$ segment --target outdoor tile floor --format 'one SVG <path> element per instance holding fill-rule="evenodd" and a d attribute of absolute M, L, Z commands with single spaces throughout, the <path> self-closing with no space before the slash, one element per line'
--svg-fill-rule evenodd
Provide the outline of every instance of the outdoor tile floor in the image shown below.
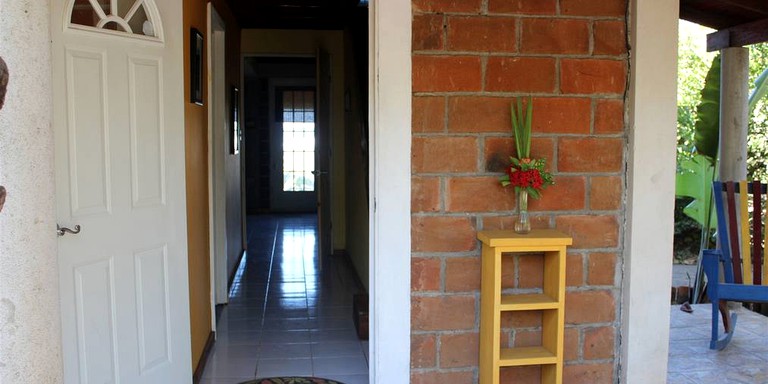
<path fill-rule="evenodd" d="M 672 305 L 668 373 L 668 384 L 727 384 L 731 383 L 758 384 L 768 384 L 768 317 L 740 308 L 735 311 L 738 315 L 737 328 L 729 345 L 722 351 L 714 351 L 709 349 L 711 318 L 711 305 L 707 304 L 693 305 L 694 312 L 690 314 L 681 311 L 679 305 Z"/>
<path fill-rule="evenodd" d="M 276 376 L 314 376 L 337 380 L 345 384 L 368 384 L 368 343 L 357 338 L 352 316 L 352 298 L 360 290 L 348 264 L 336 259 L 321 260 L 317 253 L 317 236 L 316 215 L 268 216 L 249 216 L 248 223 L 249 238 L 247 258 L 241 263 L 230 293 L 230 301 L 221 314 L 217 325 L 218 338 L 203 374 L 201 384 L 233 384 L 256 378 Z"/>

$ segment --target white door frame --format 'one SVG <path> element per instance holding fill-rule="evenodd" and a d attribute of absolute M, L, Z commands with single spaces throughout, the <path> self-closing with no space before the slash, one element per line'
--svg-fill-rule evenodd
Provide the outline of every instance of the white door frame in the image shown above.
<path fill-rule="evenodd" d="M 664 0 L 631 0 L 630 21 L 631 71 L 628 103 L 629 121 L 627 164 L 627 188 L 623 280 L 621 311 L 620 383 L 666 383 L 667 363 L 668 358 L 671 273 L 670 257 L 672 253 L 674 216 L 676 123 L 677 119 L 676 97 L 679 2 Z"/>
<path fill-rule="evenodd" d="M 408 383 L 410 379 L 410 337 L 411 287 L 410 283 L 411 239 L 411 98 L 412 92 L 411 45 L 412 23 L 411 0 L 372 0 L 369 5 L 369 90 L 370 162 L 369 167 L 371 171 L 369 205 L 370 243 L 369 256 L 371 332 L 370 355 L 370 378 L 372 383 Z"/>
<path fill-rule="evenodd" d="M 207 58 L 209 71 L 208 82 L 208 151 L 209 173 L 209 229 L 210 233 L 211 297 L 212 306 L 211 311 L 212 330 L 216 330 L 216 304 L 228 304 L 228 256 L 226 208 L 226 179 L 225 158 L 227 154 L 226 142 L 228 130 L 229 117 L 227 113 L 226 102 L 227 89 L 226 84 L 226 25 L 212 3 L 208 3 L 207 7 L 208 21 L 207 29 L 209 54 Z"/>

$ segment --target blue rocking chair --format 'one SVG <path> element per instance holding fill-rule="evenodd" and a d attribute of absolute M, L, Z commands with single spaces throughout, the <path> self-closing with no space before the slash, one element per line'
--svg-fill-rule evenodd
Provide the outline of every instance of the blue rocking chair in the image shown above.
<path fill-rule="evenodd" d="M 768 266 L 763 254 L 763 239 L 768 237 L 768 225 L 763 225 L 762 217 L 768 206 L 764 208 L 762 199 L 766 192 L 766 185 L 759 182 L 716 182 L 712 185 L 717 217 L 717 233 L 720 249 L 703 251 L 703 267 L 708 280 L 707 293 L 712 303 L 712 329 L 710 349 L 723 350 L 730 341 L 736 328 L 737 314 L 729 314 L 727 301 L 752 302 L 768 303 L 768 281 Z M 719 336 L 718 308 L 722 315 L 725 333 Z M 750 194 L 753 202 L 751 234 L 749 204 Z M 723 267 L 722 274 L 720 267 L 721 263 Z"/>

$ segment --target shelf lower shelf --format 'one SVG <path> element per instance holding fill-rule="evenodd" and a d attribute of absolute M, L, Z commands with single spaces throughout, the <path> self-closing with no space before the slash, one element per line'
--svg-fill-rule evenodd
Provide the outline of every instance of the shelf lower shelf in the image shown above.
<path fill-rule="evenodd" d="M 500 352 L 499 366 L 517 366 L 540 365 L 556 364 L 558 360 L 557 356 L 552 352 L 541 346 L 535 347 L 503 348 Z"/>
<path fill-rule="evenodd" d="M 502 311 L 516 311 L 539 310 L 547 310 L 560 308 L 560 303 L 553 298 L 545 294 L 541 293 L 542 294 L 520 294 L 502 295 L 500 309 Z"/>

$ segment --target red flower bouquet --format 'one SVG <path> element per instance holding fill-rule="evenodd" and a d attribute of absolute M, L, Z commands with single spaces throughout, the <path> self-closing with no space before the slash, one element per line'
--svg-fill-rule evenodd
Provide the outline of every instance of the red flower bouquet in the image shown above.
<path fill-rule="evenodd" d="M 506 170 L 506 174 L 499 179 L 503 187 L 512 185 L 517 193 L 523 191 L 535 198 L 540 198 L 541 192 L 548 186 L 554 184 L 552 174 L 546 171 L 546 159 L 530 159 L 531 138 L 532 100 L 529 96 L 527 103 L 527 109 L 524 113 L 522 100 L 517 99 L 516 108 L 514 102 L 511 108 L 511 118 L 517 153 L 517 157 L 510 156 L 510 164 Z"/>

